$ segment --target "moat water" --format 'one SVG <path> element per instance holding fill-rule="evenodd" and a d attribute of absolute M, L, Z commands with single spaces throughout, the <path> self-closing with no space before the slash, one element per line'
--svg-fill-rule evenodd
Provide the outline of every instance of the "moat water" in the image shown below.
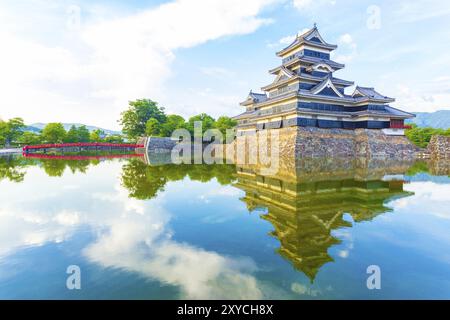
<path fill-rule="evenodd" d="M 264 177 L 251 169 L 228 165 L 150 165 L 140 157 L 112 159 L 28 159 L 21 157 L 1 157 L 0 162 L 0 299 L 215 299 L 219 298 L 280 299 L 355 299 L 427 298 L 450 299 L 450 179 L 446 170 L 436 169 L 432 164 L 420 162 L 401 165 L 393 169 L 381 164 L 339 169 L 333 167 L 333 160 L 327 160 L 325 165 L 313 162 L 284 177 Z M 69 290 L 66 285 L 69 265 L 79 266 L 81 289 Z M 381 288 L 369 290 L 367 286 L 367 268 L 374 265 L 379 267 Z"/>

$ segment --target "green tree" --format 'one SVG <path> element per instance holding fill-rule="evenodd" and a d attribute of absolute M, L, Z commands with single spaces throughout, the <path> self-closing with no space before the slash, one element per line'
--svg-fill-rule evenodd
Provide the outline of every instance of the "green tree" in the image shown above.
<path fill-rule="evenodd" d="M 145 134 L 148 136 L 161 136 L 161 124 L 157 119 L 153 118 L 152 118 L 147 121 L 146 126 Z"/>
<path fill-rule="evenodd" d="M 0 157 L 0 181 L 4 179 L 8 179 L 9 181 L 16 182 L 23 182 L 26 172 L 27 171 L 23 169 L 26 167 L 26 163 L 23 157 L 8 156 L 10 157 Z"/>
<path fill-rule="evenodd" d="M 77 128 L 78 136 L 78 142 L 89 142 L 90 140 L 90 133 L 88 129 L 87 129 L 85 125 L 83 125 Z"/>
<path fill-rule="evenodd" d="M 8 146 L 12 143 L 16 143 L 22 135 L 23 134 L 23 130 L 25 127 L 25 125 L 22 118 L 13 118 L 7 121 L 1 121 L 0 119 L 0 144 Z"/>
<path fill-rule="evenodd" d="M 42 166 L 46 174 L 51 177 L 61 177 L 63 174 L 65 170 L 67 163 L 67 161 L 62 159 L 56 159 L 58 160 L 52 159 L 43 159 L 41 160 Z"/>
<path fill-rule="evenodd" d="M 166 116 L 164 112 L 164 108 L 158 106 L 157 102 L 153 101 L 149 99 L 137 99 L 139 100 L 129 102 L 129 108 L 121 114 L 121 118 L 119 122 L 122 126 L 122 130 L 126 136 L 134 141 L 137 137 L 142 136 L 146 133 L 146 129 L 147 123 L 149 119 L 156 119 L 160 123 L 165 122 Z"/>
<path fill-rule="evenodd" d="M 195 122 L 201 122 L 202 126 L 202 132 L 203 134 L 206 130 L 214 128 L 214 124 L 215 122 L 214 118 L 209 115 L 205 113 L 200 114 L 189 118 L 187 125 L 187 128 L 191 134 L 192 136 L 194 133 L 194 126 Z"/>
<path fill-rule="evenodd" d="M 121 135 L 115 134 L 117 135 L 110 135 L 104 138 L 105 142 L 114 143 L 123 143 L 124 141 L 123 137 Z"/>
<path fill-rule="evenodd" d="M 99 142 L 103 141 L 103 138 L 105 135 L 104 131 L 99 129 L 95 129 L 97 130 L 93 130 L 90 134 L 90 141 L 95 142 Z"/>
<path fill-rule="evenodd" d="M 414 123 L 411 129 L 405 130 L 405 134 L 408 139 L 413 143 L 418 146 L 423 148 L 427 147 L 427 146 L 433 135 L 450 135 L 450 129 L 445 129 L 447 130 L 437 128 L 427 127 L 417 127 Z"/>
<path fill-rule="evenodd" d="M 80 141 L 79 140 L 78 134 L 79 135 L 77 127 L 74 125 L 73 124 L 67 133 L 65 138 L 65 142 L 71 143 L 75 143 Z"/>
<path fill-rule="evenodd" d="M 172 115 L 168 115 L 167 118 L 166 122 L 161 125 L 161 135 L 169 138 L 176 129 L 186 128 L 186 123 L 185 119 L 181 116 L 173 114 Z"/>
<path fill-rule="evenodd" d="M 7 123 L 4 121 L 0 119 L 0 146 L 1 146 L 5 145 L 6 141 Z"/>
<path fill-rule="evenodd" d="M 237 121 L 232 119 L 229 117 L 225 116 L 221 116 L 215 121 L 214 126 L 217 129 L 224 135 L 225 138 L 227 128 L 228 129 L 231 129 L 235 127 L 237 123 Z"/>
<path fill-rule="evenodd" d="M 41 135 L 33 132 L 25 131 L 22 135 L 18 140 L 19 143 L 23 145 L 33 145 L 40 144 L 41 142 Z"/>
<path fill-rule="evenodd" d="M 42 140 L 47 143 L 61 143 L 65 140 L 66 136 L 66 132 L 63 125 L 60 123 L 49 123 L 43 128 L 41 136 L 42 136 Z"/>

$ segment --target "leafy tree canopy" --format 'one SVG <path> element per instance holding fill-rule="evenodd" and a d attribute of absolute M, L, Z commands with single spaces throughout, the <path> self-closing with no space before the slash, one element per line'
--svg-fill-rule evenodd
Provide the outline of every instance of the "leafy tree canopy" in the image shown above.
<path fill-rule="evenodd" d="M 60 123 L 48 123 L 43 129 L 41 134 L 43 142 L 48 143 L 61 143 L 65 141 L 66 137 L 66 132 L 63 125 Z"/>
<path fill-rule="evenodd" d="M 409 140 L 418 146 L 423 148 L 427 147 L 427 146 L 433 135 L 441 135 L 450 136 L 450 128 L 446 129 L 440 129 L 428 127 L 417 127 L 417 125 L 413 124 L 411 129 L 405 130 L 405 134 Z"/>
<path fill-rule="evenodd" d="M 146 126 L 149 119 L 155 119 L 161 123 L 165 122 L 166 116 L 164 112 L 164 108 L 158 106 L 157 102 L 153 101 L 149 99 L 137 99 L 139 100 L 129 102 L 129 108 L 121 114 L 121 118 L 119 122 L 122 126 L 122 131 L 131 139 L 135 139 L 142 136 L 146 133 Z"/>
<path fill-rule="evenodd" d="M 18 142 L 19 139 L 23 133 L 23 129 L 26 127 L 22 118 L 12 118 L 11 120 L 5 121 L 0 120 L 0 143 L 3 145 L 9 145 L 12 143 Z"/>
<path fill-rule="evenodd" d="M 214 124 L 215 122 L 214 118 L 205 113 L 200 114 L 189 118 L 187 125 L 187 128 L 193 136 L 194 132 L 194 128 L 195 122 L 201 122 L 202 126 L 202 132 L 203 134 L 206 130 L 214 128 Z"/>

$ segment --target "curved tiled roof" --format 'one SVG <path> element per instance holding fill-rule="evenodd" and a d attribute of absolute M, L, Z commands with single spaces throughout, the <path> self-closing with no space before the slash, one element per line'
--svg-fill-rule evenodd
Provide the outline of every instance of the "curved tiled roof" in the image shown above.
<path fill-rule="evenodd" d="M 262 102 L 266 100 L 267 100 L 267 95 L 264 93 L 254 93 L 251 91 L 250 90 L 249 97 L 250 97 L 256 102 Z"/>
<path fill-rule="evenodd" d="M 296 36 L 295 40 L 289 45 L 283 49 L 278 52 L 277 51 L 277 55 L 281 55 L 285 52 L 290 51 L 288 50 L 302 43 L 305 43 L 316 46 L 318 45 L 332 50 L 337 48 L 337 45 L 330 44 L 324 41 L 319 32 L 316 26 L 313 27 L 313 28 L 302 34 Z M 311 38 L 315 39 L 318 38 L 318 41 L 310 41 L 312 40 L 307 38 L 312 35 L 314 34 L 316 36 Z"/>
<path fill-rule="evenodd" d="M 395 99 L 385 96 L 379 93 L 372 87 L 366 87 L 356 86 L 355 90 L 352 95 L 352 97 L 356 95 L 357 94 L 371 98 L 377 99 L 381 100 L 394 101 Z"/>

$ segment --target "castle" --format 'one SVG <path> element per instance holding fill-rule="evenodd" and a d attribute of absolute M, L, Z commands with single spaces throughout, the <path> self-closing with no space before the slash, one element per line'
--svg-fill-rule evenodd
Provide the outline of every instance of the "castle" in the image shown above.
<path fill-rule="evenodd" d="M 357 86 L 351 95 L 345 93 L 344 89 L 354 85 L 354 82 L 334 77 L 334 73 L 346 66 L 330 59 L 330 53 L 338 47 L 324 41 L 315 24 L 312 29 L 300 35 L 288 46 L 276 54 L 282 59 L 281 65 L 269 71 L 276 78 L 272 83 L 262 88 L 264 93 L 250 92 L 246 100 L 240 103 L 247 110 L 234 118 L 237 122 L 237 135 L 242 136 L 266 129 L 275 129 L 289 127 L 304 127 L 353 129 L 380 129 L 387 135 L 403 135 L 405 127 L 404 120 L 415 116 L 388 105 L 396 99 L 382 95 L 373 88 Z"/>

